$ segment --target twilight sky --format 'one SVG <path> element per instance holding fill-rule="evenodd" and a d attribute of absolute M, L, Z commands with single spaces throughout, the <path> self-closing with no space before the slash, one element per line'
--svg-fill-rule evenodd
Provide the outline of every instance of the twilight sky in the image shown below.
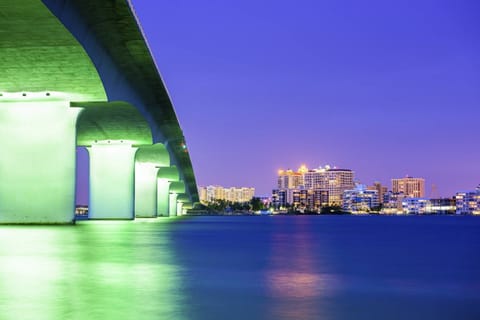
<path fill-rule="evenodd" d="M 389 185 L 391 177 L 418 176 L 426 178 L 426 190 L 429 197 L 432 183 L 436 185 L 439 196 L 452 196 L 457 190 L 472 189 L 480 183 L 479 121 L 480 117 L 480 2 L 476 0 L 364 0 L 301 0 L 293 1 L 271 0 L 184 0 L 178 1 L 132 0 L 139 19 L 158 66 L 169 91 L 186 138 L 199 185 L 216 184 L 227 186 L 254 186 L 258 195 L 269 195 L 276 182 L 276 171 L 280 168 L 298 168 L 303 162 L 310 167 L 329 164 L 354 170 L 357 179 L 368 184 L 376 180 Z"/>

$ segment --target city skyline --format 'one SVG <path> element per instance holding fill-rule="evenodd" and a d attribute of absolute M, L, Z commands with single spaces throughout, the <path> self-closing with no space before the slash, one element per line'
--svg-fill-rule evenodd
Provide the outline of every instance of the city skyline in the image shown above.
<path fill-rule="evenodd" d="M 360 181 L 388 183 L 391 177 L 422 176 L 427 180 L 427 195 L 434 183 L 440 196 L 450 196 L 459 190 L 474 188 L 480 179 L 480 150 L 475 132 L 480 116 L 480 67 L 477 61 L 480 54 L 479 23 L 476 17 L 480 4 L 474 1 L 442 2 L 425 1 L 388 3 L 379 0 L 366 2 L 346 1 L 333 3 L 304 0 L 295 3 L 272 1 L 213 2 L 203 3 L 192 1 L 177 3 L 131 0 L 164 81 L 169 91 L 182 126 L 195 171 L 198 185 L 253 185 L 259 194 L 269 194 L 278 168 L 282 166 L 297 168 L 303 161 L 314 166 L 327 163 L 354 169 Z"/>
<path fill-rule="evenodd" d="M 480 117 L 480 67 L 476 61 L 480 54 L 479 23 L 474 14 L 480 9 L 478 3 L 472 1 L 452 2 L 417 1 L 413 3 L 373 1 L 316 2 L 304 0 L 294 3 L 276 1 L 208 2 L 157 3 L 132 0 L 135 9 L 174 103 L 184 131 L 199 185 L 252 185 L 262 194 L 269 194 L 277 169 L 283 165 L 297 168 L 301 160 L 312 165 L 330 163 L 355 170 L 359 179 L 368 183 L 375 181 L 387 183 L 391 177 L 420 176 L 437 186 L 439 195 L 448 196 L 460 189 L 474 188 L 480 179 L 480 150 L 474 147 L 477 142 L 474 131 Z"/>

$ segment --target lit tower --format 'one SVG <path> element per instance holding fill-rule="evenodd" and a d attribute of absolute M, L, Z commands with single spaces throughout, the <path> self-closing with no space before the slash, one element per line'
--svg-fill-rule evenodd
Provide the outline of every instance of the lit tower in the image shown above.
<path fill-rule="evenodd" d="M 394 194 L 403 193 L 406 197 L 421 198 L 425 197 L 425 182 L 424 178 L 414 178 L 408 176 L 404 178 L 398 178 L 392 179 L 392 190 Z"/>

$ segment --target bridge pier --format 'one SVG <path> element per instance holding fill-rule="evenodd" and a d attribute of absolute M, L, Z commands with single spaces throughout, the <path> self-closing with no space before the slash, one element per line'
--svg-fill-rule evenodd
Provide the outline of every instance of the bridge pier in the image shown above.
<path fill-rule="evenodd" d="M 185 185 L 183 181 L 175 181 L 170 183 L 169 196 L 169 216 L 177 216 L 178 214 L 178 202 L 177 200 L 179 195 L 185 193 Z"/>
<path fill-rule="evenodd" d="M 186 206 L 185 206 L 189 201 L 189 197 L 184 193 L 180 194 L 179 194 L 177 198 L 177 215 L 182 215 L 185 213 L 183 212 Z"/>
<path fill-rule="evenodd" d="M 58 100 L 46 93 L 8 93 L 0 96 L 0 222 L 22 224 L 34 223 L 43 224 L 57 224 L 72 223 L 74 218 L 75 196 L 75 124 L 80 110 L 70 108 L 67 101 Z"/>
<path fill-rule="evenodd" d="M 135 163 L 135 197 L 134 206 L 135 217 L 142 217 L 146 218 L 157 217 L 157 178 L 158 169 L 156 166 L 148 164 L 143 164 Z"/>
<path fill-rule="evenodd" d="M 159 216 L 170 216 L 170 195 L 170 185 L 171 183 L 179 180 L 179 174 L 178 169 L 174 166 L 170 166 L 168 167 L 159 167 L 157 177 L 157 212 Z"/>
<path fill-rule="evenodd" d="M 193 206 L 192 202 L 188 201 L 184 203 L 183 204 L 183 214 L 186 214 L 188 210 L 193 208 Z"/>
<path fill-rule="evenodd" d="M 87 148 L 90 158 L 90 190 L 89 219 L 134 219 L 134 159 L 137 148 L 127 145 L 97 144 Z"/>
<path fill-rule="evenodd" d="M 183 215 L 183 202 L 179 202 L 177 199 L 177 216 Z"/>
<path fill-rule="evenodd" d="M 159 167 L 170 166 L 170 157 L 167 150 L 163 144 L 153 144 L 155 145 L 141 147 L 137 152 L 135 158 L 135 217 L 157 217 L 158 213 L 157 212 L 157 178 Z"/>
<path fill-rule="evenodd" d="M 117 101 L 115 102 L 85 102 L 72 104 L 76 107 L 84 108 L 77 122 L 77 145 L 87 147 L 90 159 L 90 180 L 89 219 L 134 219 L 134 180 L 135 154 L 139 146 L 151 145 L 152 141 L 151 131 L 149 125 L 134 106 L 125 102 Z"/>
<path fill-rule="evenodd" d="M 177 200 L 178 194 L 174 193 L 170 193 L 169 196 L 169 215 L 170 217 L 177 216 Z"/>

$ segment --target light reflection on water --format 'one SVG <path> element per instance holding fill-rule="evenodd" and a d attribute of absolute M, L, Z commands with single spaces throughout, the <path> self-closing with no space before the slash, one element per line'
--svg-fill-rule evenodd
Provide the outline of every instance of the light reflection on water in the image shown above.
<path fill-rule="evenodd" d="M 269 311 L 271 319 L 313 319 L 317 317 L 327 320 L 327 313 L 322 308 L 322 300 L 332 295 L 339 284 L 337 277 L 325 271 L 324 265 L 329 262 L 316 258 L 324 255 L 321 243 L 314 243 L 311 227 L 305 217 L 298 217 L 297 219 L 289 221 L 277 219 L 273 222 L 278 225 L 280 230 L 272 231 L 270 259 L 266 274 L 266 281 L 270 295 L 274 298 Z M 286 223 L 290 224 L 295 231 L 294 233 L 282 231 L 281 226 Z"/>
<path fill-rule="evenodd" d="M 151 228 L 141 228 L 128 223 L 110 223 L 106 222 L 68 227 L 2 227 L 0 235 L 0 307 L 2 320 L 35 319 L 157 319 L 160 314 L 165 319 L 184 319 L 180 307 L 182 303 L 181 285 L 179 276 L 180 268 L 175 263 L 168 234 L 156 232 Z M 163 226 L 156 225 L 157 230 Z"/>
<path fill-rule="evenodd" d="M 73 226 L 0 226 L 0 320 L 35 319 L 171 319 L 177 320 L 248 319 L 276 320 L 289 319 L 390 319 L 480 319 L 480 219 L 472 217 L 284 217 L 205 217 L 147 220 L 131 222 L 88 222 Z"/>

